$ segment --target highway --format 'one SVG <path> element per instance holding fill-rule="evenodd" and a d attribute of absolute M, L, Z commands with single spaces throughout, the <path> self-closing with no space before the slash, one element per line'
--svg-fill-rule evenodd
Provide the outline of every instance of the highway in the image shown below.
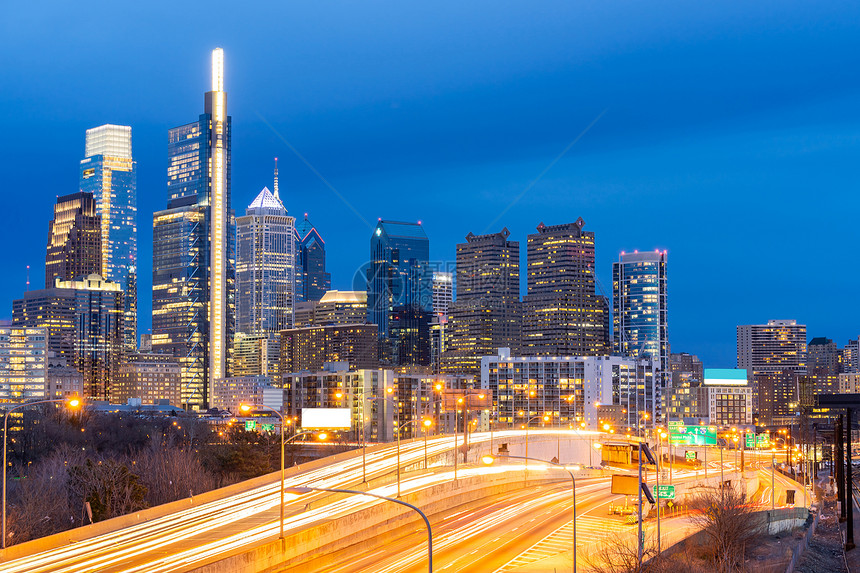
<path fill-rule="evenodd" d="M 101 571 L 146 572 L 184 571 L 278 538 L 279 483 L 275 480 L 265 486 L 116 531 L 3 563 L 3 572 L 20 573 Z M 567 479 L 555 484 L 511 492 L 482 505 L 449 514 L 434 523 L 436 571 L 506 571 L 509 564 L 531 557 L 525 555 L 541 542 L 546 550 L 558 552 L 567 550 L 570 537 L 570 487 Z M 630 529 L 622 520 L 607 516 L 605 506 L 612 497 L 608 492 L 609 478 L 580 478 L 577 490 L 577 530 L 580 550 L 608 531 Z M 348 564 L 330 571 L 372 571 L 376 572 L 419 571 L 426 569 L 426 534 L 419 528 L 417 533 L 386 545 L 383 551 L 351 555 Z M 303 512 L 309 497 L 287 494 L 286 535 L 318 522 L 346 515 L 381 502 L 365 496 L 344 497 Z M 288 478 L 287 486 L 354 488 L 362 481 L 361 455 Z M 432 468 L 428 471 L 411 472 L 401 483 L 404 493 L 453 480 L 451 468 Z M 391 445 L 368 453 L 368 475 L 370 479 L 394 472 L 395 446 Z M 402 465 L 424 461 L 424 441 L 404 443 L 400 453 Z M 523 469 L 521 464 L 495 464 L 489 467 L 460 467 L 459 477 Z M 428 439 L 430 456 L 452 450 L 452 436 Z M 370 490 L 381 495 L 396 496 L 396 483 Z M 489 441 L 489 434 L 473 434 L 471 441 L 474 446 Z M 495 432 L 495 440 L 521 435 L 521 431 Z M 693 472 L 675 471 L 675 481 L 694 478 Z M 733 465 L 728 461 L 724 462 L 727 472 Z"/>

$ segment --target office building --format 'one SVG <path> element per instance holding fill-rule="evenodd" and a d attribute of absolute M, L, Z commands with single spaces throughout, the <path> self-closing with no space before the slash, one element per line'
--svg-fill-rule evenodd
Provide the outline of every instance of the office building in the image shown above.
<path fill-rule="evenodd" d="M 519 242 L 509 240 L 510 232 L 505 227 L 501 232 L 479 236 L 469 233 L 466 237 L 466 242 L 457 245 L 456 266 L 457 299 L 450 306 L 448 333 L 445 351 L 442 358 L 442 368 L 443 372 L 471 374 L 476 377 L 480 376 L 481 357 L 496 354 L 499 348 L 511 348 L 516 355 L 521 345 L 522 310 L 520 300 L 520 269 Z"/>
<path fill-rule="evenodd" d="M 807 344 L 807 373 L 814 375 L 838 375 L 840 364 L 838 347 L 833 340 L 822 337 L 815 337 Z"/>
<path fill-rule="evenodd" d="M 699 395 L 698 388 L 704 384 L 704 372 L 703 365 L 697 356 L 686 353 L 671 353 L 669 359 L 671 375 L 671 384 L 667 386 L 666 397 L 666 416 L 668 420 L 676 420 L 680 421 L 686 418 L 693 418 L 699 416 L 699 410 L 698 399 Z"/>
<path fill-rule="evenodd" d="M 780 425 L 794 418 L 799 413 L 800 394 L 798 385 L 800 377 L 806 377 L 801 373 L 787 368 L 779 371 L 766 371 L 754 375 L 754 386 L 758 401 L 757 407 L 758 419 L 758 425 Z"/>
<path fill-rule="evenodd" d="M 666 264 L 666 250 L 650 252 L 621 253 L 618 262 L 613 263 L 613 348 L 615 353 L 624 356 L 649 356 L 660 372 L 659 389 L 662 396 L 671 379 L 670 361 L 669 356 Z M 662 398 L 657 420 L 662 420 Z"/>
<path fill-rule="evenodd" d="M 137 200 L 136 164 L 132 155 L 131 127 L 107 124 L 86 130 L 85 157 L 80 164 L 80 191 L 93 194 L 101 225 L 101 274 L 106 280 L 120 284 L 125 294 L 124 341 L 125 351 L 131 353 L 137 348 Z M 73 276 L 78 276 L 89 273 L 80 272 Z"/>
<path fill-rule="evenodd" d="M 43 327 L 28 327 L 0 326 L 0 403 L 17 403 L 48 398 L 47 389 L 47 329 Z"/>
<path fill-rule="evenodd" d="M 319 232 L 308 219 L 307 213 L 305 213 L 304 219 L 296 224 L 296 235 L 297 271 L 296 275 L 297 281 L 296 294 L 299 301 L 307 302 L 320 300 L 331 287 L 331 275 L 326 270 L 326 260 L 325 243 Z"/>
<path fill-rule="evenodd" d="M 153 351 L 170 354 L 179 360 L 182 371 L 182 406 L 188 409 L 205 409 L 209 407 L 214 381 L 225 377 L 232 367 L 232 342 L 235 326 L 235 270 L 234 217 L 231 208 L 231 119 L 226 110 L 223 51 L 219 48 L 212 52 L 212 89 L 204 95 L 204 111 L 196 122 L 170 129 L 168 133 L 168 208 L 153 215 Z"/>
<path fill-rule="evenodd" d="M 553 426 L 597 429 L 602 407 L 617 406 L 623 415 L 624 426 L 614 429 L 620 433 L 653 428 L 657 405 L 656 370 L 649 358 L 638 359 L 616 356 L 579 357 L 563 356 L 512 356 L 507 349 L 500 349 L 496 355 L 484 357 L 481 363 L 481 388 L 490 390 L 497 405 L 498 419 L 500 424 L 543 425 L 543 416 L 549 415 Z"/>
<path fill-rule="evenodd" d="M 117 378 L 112 391 L 112 403 L 123 404 L 135 399 L 143 405 L 153 405 L 165 402 L 169 404 L 179 404 L 181 399 L 181 367 L 176 359 L 168 355 L 145 353 L 138 353 L 129 356 L 125 359 L 124 363 L 120 365 Z"/>
<path fill-rule="evenodd" d="M 330 290 L 324 294 L 319 301 L 310 301 L 297 304 L 296 311 L 296 328 L 313 325 L 322 326 L 344 324 L 361 324 L 366 322 L 367 316 L 367 291 L 346 291 Z"/>
<path fill-rule="evenodd" d="M 453 274 L 449 272 L 435 271 L 432 276 L 432 309 L 434 314 L 438 314 L 447 315 L 453 300 Z"/>
<path fill-rule="evenodd" d="M 364 324 L 315 326 L 285 330 L 281 332 L 281 353 L 280 372 L 281 376 L 306 370 L 315 371 L 321 370 L 326 362 L 347 362 L 351 368 L 362 369 L 371 369 L 379 367 L 376 326 Z"/>
<path fill-rule="evenodd" d="M 101 220 L 92 193 L 78 192 L 57 198 L 53 220 L 50 222 L 46 258 L 45 288 L 53 288 L 56 279 L 69 280 L 82 276 L 101 273 L 102 259 Z"/>
<path fill-rule="evenodd" d="M 63 400 L 78 396 L 83 396 L 84 390 L 83 376 L 77 369 L 70 365 L 66 358 L 56 356 L 53 352 L 48 351 L 46 380 L 46 398 Z"/>
<path fill-rule="evenodd" d="M 289 416 L 301 419 L 303 409 L 322 408 L 350 408 L 352 417 L 351 428 L 353 439 L 371 442 L 392 440 L 395 436 L 396 405 L 394 400 L 382 399 L 394 393 L 394 371 L 376 368 L 366 369 L 350 369 L 348 364 L 341 362 L 331 362 L 318 369 L 286 374 L 283 378 L 284 411 Z"/>
<path fill-rule="evenodd" d="M 370 247 L 370 265 L 367 272 L 368 314 L 366 322 L 377 325 L 381 343 L 381 357 L 384 363 L 394 365 L 430 365 L 429 327 L 433 301 L 432 284 L 432 271 L 429 265 L 429 240 L 421 224 L 379 220 L 371 236 Z M 396 327 L 393 334 L 390 327 L 393 321 Z"/>
<path fill-rule="evenodd" d="M 236 377 L 259 376 L 267 376 L 275 380 L 279 378 L 280 350 L 280 333 L 248 334 L 237 332 L 234 339 L 234 363 L 233 372 Z"/>
<path fill-rule="evenodd" d="M 123 351 L 123 323 L 125 310 L 122 290 L 119 284 L 107 281 L 98 275 L 90 275 L 77 280 L 67 281 L 57 280 L 54 288 L 26 292 L 23 298 L 13 301 L 13 326 L 28 327 L 41 327 L 47 330 L 48 348 L 56 357 L 65 359 L 83 374 L 83 395 L 88 398 L 110 400 L 111 385 L 117 373 Z"/>
<path fill-rule="evenodd" d="M 289 216 L 279 197 L 264 188 L 247 208 L 246 215 L 236 219 L 237 239 L 236 276 L 237 298 L 237 332 L 252 335 L 268 333 L 275 335 L 282 330 L 293 327 L 293 315 L 295 304 L 295 265 L 294 218 Z"/>
<path fill-rule="evenodd" d="M 707 418 L 709 425 L 726 426 L 753 423 L 752 400 L 752 389 L 748 383 L 746 371 L 742 369 L 704 369 L 704 382 L 699 389 L 699 409 L 700 417 Z"/>
<path fill-rule="evenodd" d="M 215 380 L 213 407 L 229 411 L 235 414 L 241 414 L 240 405 L 247 404 L 253 406 L 264 406 L 279 412 L 284 408 L 284 389 L 272 385 L 272 378 L 265 376 L 238 376 Z"/>
<path fill-rule="evenodd" d="M 850 340 L 840 352 L 840 372 L 849 373 L 856 373 L 860 372 L 860 338 L 856 339 Z"/>
<path fill-rule="evenodd" d="M 542 223 L 537 227 L 537 233 L 527 236 L 527 293 L 523 300 L 523 354 L 531 356 L 600 356 L 609 354 L 605 315 L 605 306 L 595 291 L 595 233 L 583 231 L 584 221 L 580 217 L 576 222 L 562 225 L 547 226 Z"/>
<path fill-rule="evenodd" d="M 779 388 L 789 387 L 792 383 L 781 379 L 784 372 L 806 373 L 807 367 L 806 326 L 797 324 L 796 320 L 769 320 L 765 325 L 738 325 L 737 330 L 737 366 L 747 370 L 747 374 L 753 388 L 753 410 L 764 416 L 765 406 L 760 403 L 762 392 L 758 390 L 759 376 L 774 374 L 770 379 L 763 378 L 769 385 L 770 390 L 767 399 L 772 400 L 786 393 Z"/>
<path fill-rule="evenodd" d="M 839 392 L 837 393 L 847 394 L 860 393 L 860 373 L 840 373 L 838 376 L 838 385 L 834 393 Z"/>

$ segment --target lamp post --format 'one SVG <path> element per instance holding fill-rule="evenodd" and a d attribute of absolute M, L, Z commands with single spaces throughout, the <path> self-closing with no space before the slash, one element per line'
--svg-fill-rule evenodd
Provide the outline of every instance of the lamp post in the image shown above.
<path fill-rule="evenodd" d="M 82 399 L 75 397 L 68 399 L 58 399 L 38 400 L 17 405 L 7 410 L 4 416 L 3 427 L 3 466 L 2 489 L 2 548 L 5 549 L 7 540 L 6 527 L 7 476 L 7 448 L 8 418 L 10 413 L 16 410 L 29 406 L 52 403 L 66 403 L 68 408 L 77 409 L 82 405 Z"/>
<path fill-rule="evenodd" d="M 428 569 L 429 573 L 433 572 L 432 557 L 432 530 L 431 525 L 426 515 L 416 506 L 401 500 L 368 492 L 354 490 L 330 488 L 310 487 L 301 486 L 299 487 L 292 487 L 288 489 L 288 493 L 299 495 L 306 494 L 315 491 L 367 496 L 399 504 L 410 508 L 418 513 L 424 521 L 428 532 Z"/>
<path fill-rule="evenodd" d="M 576 551 L 576 486 L 575 477 L 572 471 L 565 466 L 561 464 L 549 461 L 523 456 L 515 456 L 505 455 L 504 459 L 519 459 L 527 462 L 532 461 L 541 463 L 563 469 L 570 475 L 572 486 L 572 567 L 573 573 L 576 573 L 577 568 Z M 491 465 L 498 459 L 492 455 L 483 455 L 482 462 L 487 465 Z M 580 469 L 580 466 L 574 466 L 574 469 Z"/>
<path fill-rule="evenodd" d="M 462 397 L 457 399 L 457 403 L 464 405 L 464 445 L 468 451 L 469 437 L 469 425 L 470 423 L 468 418 L 469 410 L 469 400 L 470 400 L 476 397 L 480 400 L 484 400 L 486 396 L 483 392 L 479 394 L 466 394 Z"/>
<path fill-rule="evenodd" d="M 393 396 L 382 396 L 378 397 L 372 397 L 368 399 L 371 401 L 378 400 L 391 401 L 392 407 L 396 410 L 397 416 L 396 425 L 397 461 L 396 473 L 397 479 L 397 495 L 399 498 L 401 494 L 400 489 L 401 482 L 400 477 L 400 430 L 403 426 L 400 425 L 400 408 Z M 392 394 L 394 390 L 390 387 L 386 389 L 386 394 Z M 411 423 L 409 420 L 406 424 Z"/>
<path fill-rule="evenodd" d="M 525 447 L 525 456 L 523 459 L 527 461 L 530 459 L 528 455 L 529 445 L 529 428 L 531 421 L 537 419 L 541 419 L 545 422 L 551 421 L 548 415 L 538 416 L 529 417 L 526 422 L 525 427 L 526 434 L 525 435 L 526 440 Z M 526 471 L 528 468 L 528 464 L 526 463 Z"/>
<path fill-rule="evenodd" d="M 263 405 L 257 405 L 241 404 L 239 408 L 241 412 L 248 413 L 259 407 L 270 411 L 276 414 L 281 420 L 281 447 L 280 456 L 281 468 L 280 491 L 280 530 L 279 539 L 284 539 L 284 531 L 283 527 L 284 521 L 284 498 L 285 476 L 285 466 L 284 462 L 285 456 L 285 444 L 301 436 L 312 434 L 315 432 L 307 431 L 300 432 L 295 434 L 285 441 L 284 434 L 285 419 L 284 415 L 273 408 Z M 320 433 L 319 436 L 322 441 L 327 437 L 325 433 Z"/>

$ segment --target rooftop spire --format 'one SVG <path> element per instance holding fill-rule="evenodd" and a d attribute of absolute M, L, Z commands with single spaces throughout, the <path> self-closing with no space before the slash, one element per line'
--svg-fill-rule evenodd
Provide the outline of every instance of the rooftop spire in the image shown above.
<path fill-rule="evenodd" d="M 274 172 L 274 197 L 280 201 L 279 193 L 278 180 L 278 167 L 277 163 L 278 159 L 276 156 L 274 159 L 275 163 Z"/>
<path fill-rule="evenodd" d="M 224 91 L 224 58 L 223 51 L 221 48 L 217 48 L 212 51 L 212 91 L 216 92 L 220 91 Z"/>

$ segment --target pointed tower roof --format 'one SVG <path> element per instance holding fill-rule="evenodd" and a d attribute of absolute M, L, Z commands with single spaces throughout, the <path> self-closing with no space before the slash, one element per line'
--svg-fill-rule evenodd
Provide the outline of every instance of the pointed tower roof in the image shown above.
<path fill-rule="evenodd" d="M 279 198 L 275 197 L 267 187 L 264 187 L 255 199 L 251 203 L 248 207 L 248 210 L 267 209 L 286 212 L 286 210 Z"/>
<path fill-rule="evenodd" d="M 313 225 L 308 219 L 308 215 L 306 212 L 302 221 L 296 223 L 296 232 L 302 240 L 308 233 L 314 229 Z"/>

